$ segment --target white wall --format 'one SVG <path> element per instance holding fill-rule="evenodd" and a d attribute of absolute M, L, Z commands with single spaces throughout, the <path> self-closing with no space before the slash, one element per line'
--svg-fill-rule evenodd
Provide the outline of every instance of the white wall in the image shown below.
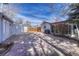
<path fill-rule="evenodd" d="M 24 28 L 24 32 L 27 32 L 27 29 L 29 28 L 25 27 Z"/>
<path fill-rule="evenodd" d="M 12 35 L 12 33 L 11 29 L 12 29 L 10 25 L 10 22 L 4 19 L 2 19 L 2 22 L 0 19 L 0 44 L 3 40 L 4 41 Z"/>
<path fill-rule="evenodd" d="M 16 26 L 16 34 L 20 34 L 24 33 L 24 25 L 22 24 L 18 24 L 14 26 Z"/>
<path fill-rule="evenodd" d="M 23 33 L 24 31 L 24 27 L 22 23 L 20 26 L 20 28 L 21 32 L 19 33 Z"/>
<path fill-rule="evenodd" d="M 2 19 L 2 22 L 0 19 L 0 43 L 5 40 L 11 36 L 16 34 L 20 34 L 24 32 L 24 26 L 23 25 L 15 24 L 12 23 L 4 19 Z M 10 26 L 10 24 L 11 24 L 11 25 Z"/>
<path fill-rule="evenodd" d="M 1 41 L 1 18 L 0 20 L 0 43 Z"/>
<path fill-rule="evenodd" d="M 10 22 L 6 21 L 6 30 L 5 28 L 6 34 L 6 38 L 10 37 L 12 34 L 11 32 L 10 34 L 11 29 L 10 28 Z"/>
<path fill-rule="evenodd" d="M 6 39 L 6 35 L 5 26 L 5 21 L 4 19 L 2 24 L 3 26 L 3 37 L 2 41 L 4 41 Z"/>
<path fill-rule="evenodd" d="M 16 25 L 16 34 L 20 34 L 20 26 L 18 25 Z"/>
<path fill-rule="evenodd" d="M 12 34 L 15 35 L 17 31 L 16 30 L 16 24 L 13 24 L 12 27 Z"/>

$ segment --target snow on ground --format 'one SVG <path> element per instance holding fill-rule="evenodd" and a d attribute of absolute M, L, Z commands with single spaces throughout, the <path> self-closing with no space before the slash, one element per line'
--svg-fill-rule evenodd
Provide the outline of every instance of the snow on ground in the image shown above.
<path fill-rule="evenodd" d="M 41 33 L 36 33 L 51 43 L 62 49 L 67 53 L 68 53 L 72 55 L 79 55 L 79 47 L 77 46 L 78 42 L 74 41 L 73 39 L 71 40 L 66 38 L 56 37 L 52 35 L 48 35 Z"/>
<path fill-rule="evenodd" d="M 52 35 L 48 35 L 41 33 L 28 33 L 20 35 L 19 35 L 14 38 L 8 42 L 13 41 L 14 43 L 14 44 L 10 51 L 6 54 L 4 55 L 7 56 L 27 56 L 40 55 L 40 56 L 43 55 L 41 56 L 48 55 L 54 55 L 52 56 L 57 55 L 58 55 L 55 51 L 53 47 L 44 41 L 39 38 L 40 37 L 33 35 L 36 34 L 47 40 L 49 42 L 62 49 L 67 53 L 69 53 L 73 55 L 79 55 L 79 48 L 77 46 L 77 42 L 73 41 L 74 40 L 69 40 L 66 38 L 56 37 Z"/>
<path fill-rule="evenodd" d="M 13 41 L 14 40 L 14 45 L 12 48 L 7 54 L 5 54 L 5 56 L 26 56 L 26 55 L 28 56 L 28 55 L 32 55 L 33 56 L 33 55 L 41 55 L 41 56 L 44 56 L 44 55 L 59 55 L 55 52 L 54 49 L 49 45 L 46 42 L 40 40 L 40 38 L 36 37 L 33 33 L 30 34 L 28 33 L 28 34 L 21 35 L 19 37 L 17 36 L 15 39 L 12 40 Z M 16 38 L 17 38 L 17 39 Z M 16 39 L 16 40 L 15 40 Z"/>

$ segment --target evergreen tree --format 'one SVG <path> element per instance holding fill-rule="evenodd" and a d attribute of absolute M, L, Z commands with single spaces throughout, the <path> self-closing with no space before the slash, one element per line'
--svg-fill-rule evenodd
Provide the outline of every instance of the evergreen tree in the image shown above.
<path fill-rule="evenodd" d="M 71 9 L 69 13 L 69 20 L 68 18 L 69 22 L 77 24 L 79 24 L 79 3 L 73 3 L 75 4 L 71 4 L 70 7 Z"/>

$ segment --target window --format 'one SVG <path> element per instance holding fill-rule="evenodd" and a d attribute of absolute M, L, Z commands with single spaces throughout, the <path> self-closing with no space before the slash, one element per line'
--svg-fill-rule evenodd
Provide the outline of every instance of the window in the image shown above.
<path fill-rule="evenodd" d="M 43 27 L 46 28 L 46 26 Z"/>
<path fill-rule="evenodd" d="M 76 25 L 74 25 L 73 28 L 76 29 Z"/>
<path fill-rule="evenodd" d="M 78 30 L 79 28 L 79 24 L 77 24 Z"/>

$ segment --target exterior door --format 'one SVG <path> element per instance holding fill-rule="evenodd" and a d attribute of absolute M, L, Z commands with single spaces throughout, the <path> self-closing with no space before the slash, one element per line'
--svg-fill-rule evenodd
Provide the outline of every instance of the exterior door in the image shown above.
<path fill-rule="evenodd" d="M 78 27 L 79 26 L 75 25 L 73 26 L 75 37 L 78 37 L 79 35 L 78 30 L 79 32 Z"/>

